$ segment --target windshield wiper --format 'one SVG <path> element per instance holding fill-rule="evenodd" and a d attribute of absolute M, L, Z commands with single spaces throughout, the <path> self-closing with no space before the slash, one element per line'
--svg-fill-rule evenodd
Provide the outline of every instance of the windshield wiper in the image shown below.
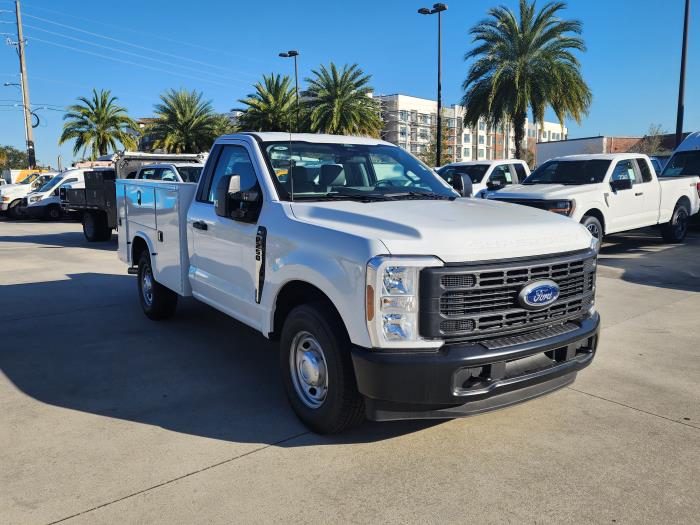
<path fill-rule="evenodd" d="M 293 200 L 300 200 L 322 201 L 327 200 L 350 200 L 362 202 L 385 201 L 390 200 L 394 200 L 393 197 L 378 193 L 342 193 L 334 192 L 330 193 L 309 195 L 294 195 Z"/>
<path fill-rule="evenodd" d="M 423 191 L 410 190 L 408 191 L 384 194 L 390 196 L 395 199 L 400 199 L 404 198 L 409 199 L 416 198 L 420 198 L 436 200 L 454 200 L 457 196 L 450 196 L 428 191 Z"/>

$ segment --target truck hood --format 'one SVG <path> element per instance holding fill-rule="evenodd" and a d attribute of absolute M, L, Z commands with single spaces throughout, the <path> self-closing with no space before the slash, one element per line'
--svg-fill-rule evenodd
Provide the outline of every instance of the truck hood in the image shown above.
<path fill-rule="evenodd" d="M 519 184 L 510 186 L 505 189 L 494 192 L 492 191 L 487 192 L 487 198 L 538 199 L 568 199 L 573 198 L 577 195 L 598 190 L 600 185 L 596 184 L 573 185 L 551 184 L 539 184 L 525 185 Z"/>
<path fill-rule="evenodd" d="M 6 195 L 18 193 L 28 193 L 31 189 L 30 184 L 11 184 L 7 185 L 0 186 L 0 195 Z"/>
<path fill-rule="evenodd" d="M 432 200 L 394 201 L 365 203 L 350 201 L 328 202 L 295 202 L 291 204 L 292 213 L 298 220 L 369 239 L 381 241 L 392 255 L 434 255 L 446 262 L 461 262 L 493 260 L 553 254 L 590 248 L 591 236 L 585 228 L 571 219 L 549 212 L 523 206 L 480 199 L 459 198 L 452 201 Z"/>

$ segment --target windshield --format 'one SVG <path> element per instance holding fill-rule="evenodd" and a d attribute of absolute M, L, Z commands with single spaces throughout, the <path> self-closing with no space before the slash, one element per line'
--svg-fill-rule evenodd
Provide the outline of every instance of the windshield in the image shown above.
<path fill-rule="evenodd" d="M 57 175 L 50 179 L 42 186 L 37 190 L 35 191 L 40 192 L 46 192 L 50 191 L 53 187 L 60 183 L 60 181 L 65 177 L 62 175 Z"/>
<path fill-rule="evenodd" d="M 19 184 L 30 184 L 40 176 L 37 172 L 26 177 L 21 181 L 20 180 Z"/>
<path fill-rule="evenodd" d="M 177 169 L 184 183 L 185 182 L 191 182 L 195 183 L 198 182 L 200 175 L 202 171 L 202 167 L 194 166 L 178 166 Z"/>
<path fill-rule="evenodd" d="M 610 165 L 611 161 L 607 159 L 595 159 L 593 160 L 581 160 L 571 161 L 555 160 L 549 161 L 540 166 L 529 176 L 525 180 L 522 184 L 554 184 L 577 185 L 600 183 L 603 182 L 606 173 Z"/>
<path fill-rule="evenodd" d="M 692 151 L 684 151 L 675 153 L 670 159 L 666 165 L 661 175 L 663 177 L 674 177 L 694 175 L 700 175 L 700 150 L 694 150 Z"/>
<path fill-rule="evenodd" d="M 451 185 L 454 174 L 468 175 L 474 184 L 480 183 L 488 169 L 490 165 L 482 164 L 475 164 L 473 165 L 445 166 L 438 170 L 438 174 Z"/>
<path fill-rule="evenodd" d="M 276 175 L 276 184 L 281 198 L 299 200 L 353 199 L 366 201 L 408 198 L 439 198 L 452 199 L 459 196 L 429 168 L 401 148 L 388 145 L 331 144 L 299 142 L 271 142 L 264 144 L 264 152 Z M 290 171 L 290 145 L 292 150 Z"/>

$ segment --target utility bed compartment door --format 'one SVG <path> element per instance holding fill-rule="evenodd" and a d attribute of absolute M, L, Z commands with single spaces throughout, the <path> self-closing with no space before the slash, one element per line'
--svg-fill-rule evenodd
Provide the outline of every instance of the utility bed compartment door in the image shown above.
<path fill-rule="evenodd" d="M 130 222 L 147 228 L 156 229 L 155 203 L 155 189 L 153 186 L 139 185 L 132 185 L 130 184 L 125 186 L 125 192 L 126 212 Z"/>
<path fill-rule="evenodd" d="M 184 296 L 191 296 L 191 288 L 188 275 L 189 265 L 189 256 L 187 238 L 187 211 L 194 195 L 197 185 L 188 183 L 159 184 L 155 189 L 156 242 L 154 246 L 156 253 L 154 257 L 154 276 L 158 282 Z"/>

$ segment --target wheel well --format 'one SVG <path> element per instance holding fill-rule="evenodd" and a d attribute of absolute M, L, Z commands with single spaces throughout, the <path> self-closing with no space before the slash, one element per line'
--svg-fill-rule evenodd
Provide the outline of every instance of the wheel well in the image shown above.
<path fill-rule="evenodd" d="M 148 252 L 148 246 L 145 240 L 141 237 L 134 237 L 132 244 L 132 260 L 131 258 L 132 265 L 138 265 L 139 260 L 141 255 L 144 251 Z"/>
<path fill-rule="evenodd" d="M 689 212 L 690 212 L 691 208 L 691 204 L 689 199 L 687 196 L 683 196 L 676 202 L 676 207 L 681 204 L 684 204 Z"/>
<path fill-rule="evenodd" d="M 347 333 L 347 329 L 340 315 L 332 302 L 325 293 L 315 286 L 303 281 L 291 281 L 284 285 L 277 295 L 275 303 L 274 317 L 272 331 L 268 336 L 272 339 L 276 339 L 280 336 L 285 320 L 292 309 L 303 304 L 316 301 L 322 301 L 327 303 L 328 307 L 335 314 Z"/>
<path fill-rule="evenodd" d="M 587 216 L 591 216 L 596 218 L 600 222 L 603 229 L 603 233 L 605 233 L 605 220 L 603 215 L 601 211 L 597 209 L 594 208 L 589 210 L 585 213 L 584 213 L 583 217 Z"/>

